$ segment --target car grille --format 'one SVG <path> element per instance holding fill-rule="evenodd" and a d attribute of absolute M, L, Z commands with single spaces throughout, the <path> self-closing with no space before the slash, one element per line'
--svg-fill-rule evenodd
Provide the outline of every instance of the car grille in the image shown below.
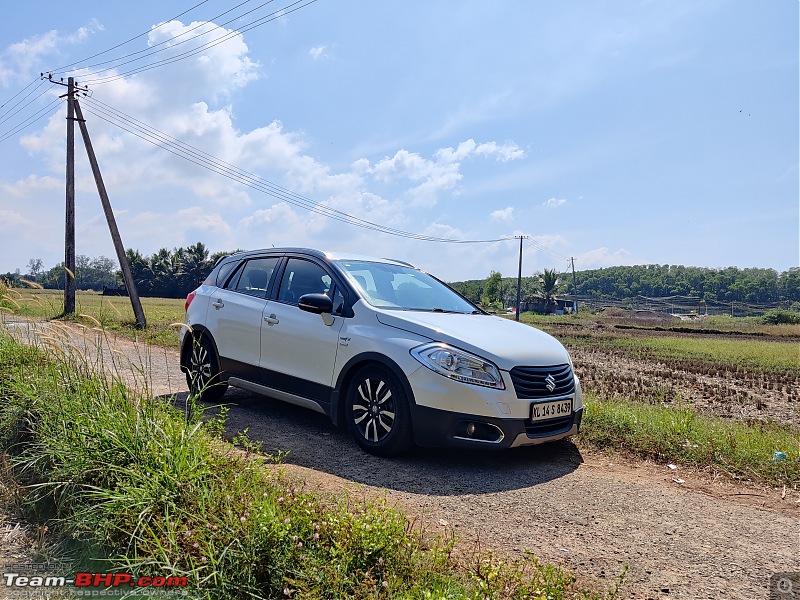
<path fill-rule="evenodd" d="M 550 435 L 567 431 L 572 427 L 574 420 L 574 414 L 570 415 L 571 416 L 526 424 L 525 429 L 528 436 L 533 437 L 546 435 Z"/>
<path fill-rule="evenodd" d="M 515 367 L 510 372 L 517 397 L 521 399 L 539 399 L 561 397 L 574 394 L 575 386 L 573 374 L 569 365 L 557 365 L 544 367 Z M 547 386 L 549 376 L 555 386 L 551 391 Z"/>

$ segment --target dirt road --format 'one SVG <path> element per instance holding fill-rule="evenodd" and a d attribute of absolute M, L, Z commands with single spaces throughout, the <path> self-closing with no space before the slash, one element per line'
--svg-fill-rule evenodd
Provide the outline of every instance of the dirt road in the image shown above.
<path fill-rule="evenodd" d="M 329 490 L 351 488 L 358 494 L 382 493 L 428 527 L 455 533 L 463 550 L 479 542 L 481 547 L 519 556 L 527 548 L 542 560 L 567 566 L 587 583 L 612 588 L 614 578 L 628 565 L 623 595 L 632 598 L 767 598 L 769 577 L 775 572 L 800 571 L 800 497 L 796 492 L 770 489 L 722 480 L 683 468 L 632 462 L 592 452 L 570 441 L 497 453 L 421 449 L 401 459 L 387 460 L 362 453 L 346 433 L 333 427 L 325 416 L 231 388 L 223 400 L 230 405 L 228 428 L 230 436 L 244 429 L 269 452 L 289 451 L 284 461 L 288 470 L 304 478 L 308 487 Z M 117 362 L 120 373 L 128 369 L 139 386 L 144 372 L 152 394 L 162 396 L 174 394 L 179 405 L 185 402 L 186 388 L 179 371 L 177 351 L 160 349 L 145 351 L 125 339 L 111 340 Z M 107 368 L 113 354 L 106 352 Z"/>

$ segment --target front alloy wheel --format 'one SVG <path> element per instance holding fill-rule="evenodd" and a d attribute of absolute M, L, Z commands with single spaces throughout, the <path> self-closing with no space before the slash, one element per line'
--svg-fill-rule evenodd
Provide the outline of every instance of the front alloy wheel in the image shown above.
<path fill-rule="evenodd" d="M 411 441 L 411 422 L 407 398 L 397 378 L 384 367 L 377 365 L 363 367 L 353 378 L 348 394 L 348 423 L 357 443 L 365 450 L 376 455 L 389 456 L 396 455 L 407 449 Z"/>

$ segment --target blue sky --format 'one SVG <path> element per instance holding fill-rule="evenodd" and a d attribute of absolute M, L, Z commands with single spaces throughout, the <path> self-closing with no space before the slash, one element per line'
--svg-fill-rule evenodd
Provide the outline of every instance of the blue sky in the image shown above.
<path fill-rule="evenodd" d="M 440 244 L 381 234 L 310 213 L 280 198 L 264 194 L 176 157 L 99 118 L 103 110 L 120 111 L 224 161 L 322 205 L 396 230 L 463 241 L 527 235 L 523 271 L 526 276 L 546 268 L 565 270 L 572 256 L 577 270 L 640 263 L 786 268 L 800 264 L 798 166 L 798 2 L 736 0 L 537 2 L 381 2 L 323 0 L 250 30 L 247 24 L 292 2 L 252 0 L 225 16 L 213 19 L 239 2 L 209 0 L 176 20 L 169 20 L 199 2 L 53 2 L 46 0 L 7 7 L 0 43 L 0 188 L 0 272 L 25 268 L 29 258 L 42 258 L 47 267 L 63 260 L 65 113 L 63 101 L 19 133 L 7 135 L 17 124 L 53 102 L 64 88 L 36 82 L 17 98 L 12 97 L 44 72 L 75 62 L 78 81 L 109 77 L 196 46 L 222 30 L 180 45 L 176 43 L 256 8 L 223 28 L 242 31 L 228 41 L 172 64 L 104 82 L 90 83 L 91 97 L 81 101 L 125 245 L 147 253 L 203 240 L 212 250 L 277 246 L 306 246 L 407 259 L 447 280 L 487 277 L 491 270 L 517 274 L 517 240 L 480 244 Z M 77 253 L 115 257 L 79 134 L 77 138 Z M 146 62 L 86 67 L 150 48 L 168 48 Z M 83 60 L 140 34 L 135 40 L 96 58 Z M 35 89 L 20 107 L 14 104 Z"/>

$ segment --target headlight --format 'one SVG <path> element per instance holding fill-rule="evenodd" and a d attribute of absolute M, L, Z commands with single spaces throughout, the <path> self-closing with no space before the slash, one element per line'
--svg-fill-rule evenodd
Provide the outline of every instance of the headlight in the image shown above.
<path fill-rule="evenodd" d="M 457 381 L 499 389 L 505 389 L 502 378 L 497 367 L 492 363 L 472 354 L 454 348 L 442 343 L 431 343 L 414 348 L 409 352 L 423 365 L 444 376 Z"/>

